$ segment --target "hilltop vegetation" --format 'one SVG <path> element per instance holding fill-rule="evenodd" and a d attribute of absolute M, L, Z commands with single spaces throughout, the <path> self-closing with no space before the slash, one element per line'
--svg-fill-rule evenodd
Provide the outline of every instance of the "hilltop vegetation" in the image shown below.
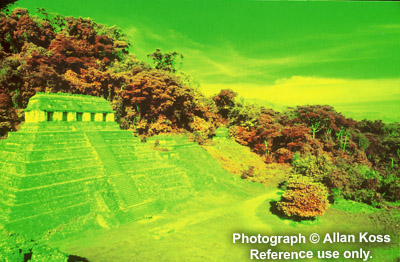
<path fill-rule="evenodd" d="M 155 62 L 149 65 L 129 53 L 130 40 L 119 28 L 100 25 L 88 18 L 66 17 L 39 9 L 35 16 L 24 9 L 18 8 L 8 14 L 0 13 L 0 136 L 5 138 L 9 131 L 16 131 L 24 119 L 24 110 L 30 98 L 37 92 L 61 92 L 105 97 L 111 103 L 116 113 L 116 118 L 122 129 L 130 129 L 139 136 L 146 137 L 164 133 L 181 133 L 188 132 L 201 144 L 207 143 L 219 126 L 229 127 L 231 137 L 260 156 L 265 163 L 287 163 L 293 166 L 291 179 L 286 187 L 294 192 L 288 194 L 297 195 L 299 189 L 310 188 L 329 192 L 331 201 L 343 198 L 363 202 L 376 207 L 385 207 L 390 202 L 398 201 L 400 196 L 400 123 L 386 124 L 381 121 L 357 121 L 345 117 L 327 105 L 299 106 L 280 112 L 260 106 L 249 104 L 237 98 L 237 94 L 231 90 L 224 90 L 208 99 L 196 87 L 195 80 L 176 69 L 176 61 L 184 57 L 176 52 L 164 53 L 158 49 L 148 56 Z M 285 208 L 287 214 L 293 214 L 292 210 Z"/>

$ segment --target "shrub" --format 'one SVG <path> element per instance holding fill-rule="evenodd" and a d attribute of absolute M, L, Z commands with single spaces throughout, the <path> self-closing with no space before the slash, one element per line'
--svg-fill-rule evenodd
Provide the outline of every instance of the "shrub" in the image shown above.
<path fill-rule="evenodd" d="M 292 166 L 293 164 L 292 174 L 296 175 L 297 174 L 309 177 L 314 179 L 315 181 L 320 182 L 322 181 L 324 177 L 329 176 L 333 168 L 331 160 L 326 154 L 321 154 L 317 156 L 312 155 L 308 153 L 302 157 L 297 153 L 293 158 Z"/>
<path fill-rule="evenodd" d="M 190 123 L 189 126 L 190 127 L 192 132 L 198 132 L 202 134 L 204 134 L 204 136 L 209 137 L 214 134 L 215 130 L 214 125 L 213 127 L 212 123 L 207 122 L 206 120 L 197 116 L 194 116 L 193 120 L 194 121 Z"/>
<path fill-rule="evenodd" d="M 363 174 L 364 180 L 362 184 L 362 188 L 375 191 L 379 190 L 381 188 L 381 184 L 382 178 L 379 173 L 379 172 L 373 170 L 363 165 L 361 165 L 360 168 L 361 173 Z"/>
<path fill-rule="evenodd" d="M 313 218 L 317 216 L 323 215 L 329 204 L 328 201 L 328 193 L 326 188 L 323 184 L 316 182 L 311 178 L 303 176 L 294 176 L 289 179 L 286 191 L 282 196 L 281 200 L 278 203 L 278 210 L 282 212 L 289 217 L 293 217 L 302 219 L 306 219 Z"/>
<path fill-rule="evenodd" d="M 210 145 L 212 144 L 212 140 L 209 137 L 206 132 L 202 131 L 194 131 L 192 132 L 187 132 L 186 134 L 189 141 L 192 142 L 198 143 L 200 145 Z"/>
<path fill-rule="evenodd" d="M 247 170 L 242 170 L 241 178 L 244 179 L 248 178 L 249 177 L 254 177 L 255 170 L 254 166 L 249 166 Z"/>
<path fill-rule="evenodd" d="M 373 190 L 367 189 L 361 189 L 356 192 L 354 196 L 354 200 L 356 201 L 365 203 L 377 208 L 381 208 L 383 205 L 384 201 L 383 196 L 379 193 Z"/>
<path fill-rule="evenodd" d="M 275 152 L 275 156 L 277 160 L 278 163 L 286 163 L 292 160 L 293 154 L 291 151 L 285 148 L 280 148 Z"/>
<path fill-rule="evenodd" d="M 362 189 L 363 178 L 361 173 L 350 170 L 350 166 L 348 169 L 342 168 L 336 168 L 331 172 L 330 176 L 324 177 L 324 183 L 330 190 L 332 193 L 335 189 L 340 190 L 340 194 L 347 199 L 352 199 L 357 190 Z"/>
<path fill-rule="evenodd" d="M 366 136 L 362 133 L 358 133 L 356 138 L 357 144 L 358 142 L 358 147 L 364 151 L 369 147 L 370 143 Z"/>
<path fill-rule="evenodd" d="M 382 183 L 384 185 L 382 186 L 384 194 L 384 198 L 389 201 L 396 201 L 400 200 L 400 178 L 398 175 L 394 174 L 388 174 Z"/>
<path fill-rule="evenodd" d="M 366 203 L 375 207 L 382 207 L 383 200 L 395 201 L 399 199 L 398 194 L 399 196 L 400 189 L 398 181 L 400 179 L 394 174 L 390 174 L 385 176 L 365 165 L 357 165 L 355 166 L 338 162 L 335 168 L 332 172 L 330 176 L 324 178 L 324 182 L 332 192 L 335 190 L 340 190 L 340 193 L 344 198 Z"/>
<path fill-rule="evenodd" d="M 68 255 L 62 252 L 55 248 L 50 247 L 46 243 L 41 240 L 32 240 L 18 234 L 9 232 L 3 229 L 4 230 L 0 230 L 0 261 L 35 261 L 40 262 L 44 261 L 49 262 L 53 261 L 56 262 L 65 262 L 69 261 Z"/>

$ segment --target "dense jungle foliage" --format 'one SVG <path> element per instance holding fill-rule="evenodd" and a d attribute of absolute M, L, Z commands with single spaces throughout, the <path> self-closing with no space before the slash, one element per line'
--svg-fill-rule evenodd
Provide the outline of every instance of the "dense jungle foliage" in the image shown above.
<path fill-rule="evenodd" d="M 260 155 L 266 163 L 290 163 L 293 167 L 287 189 L 293 191 L 286 194 L 280 207 L 287 215 L 306 216 L 322 214 L 323 210 L 306 211 L 302 213 L 298 206 L 286 204 L 307 188 L 320 192 L 329 192 L 331 199 L 343 198 L 364 202 L 377 207 L 384 207 L 389 202 L 398 201 L 400 197 L 400 123 L 385 124 L 381 121 L 356 121 L 345 117 L 327 105 L 313 105 L 299 106 L 280 112 L 247 103 L 231 90 L 223 90 L 209 99 L 197 89 L 197 83 L 189 76 L 178 70 L 176 63 L 184 57 L 177 52 L 163 53 L 158 49 L 148 57 L 155 63 L 149 64 L 139 60 L 129 52 L 131 44 L 127 36 L 118 28 L 101 25 L 87 18 L 64 17 L 39 8 L 36 15 L 31 15 L 27 10 L 18 8 L 10 12 L 0 14 L 0 137 L 5 138 L 9 131 L 16 131 L 24 120 L 24 110 L 30 98 L 37 92 L 60 92 L 100 96 L 110 101 L 116 113 L 116 118 L 122 129 L 130 129 L 137 135 L 144 137 L 162 133 L 189 133 L 200 143 L 206 143 L 213 135 L 215 129 L 220 126 L 227 126 L 233 139 Z M 319 193 L 318 203 L 325 203 L 326 193 Z"/>

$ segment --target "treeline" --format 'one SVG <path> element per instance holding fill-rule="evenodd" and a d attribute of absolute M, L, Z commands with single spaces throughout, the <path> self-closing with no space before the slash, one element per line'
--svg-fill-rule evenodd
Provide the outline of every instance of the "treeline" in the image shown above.
<path fill-rule="evenodd" d="M 34 16 L 24 9 L 18 8 L 8 14 L 0 13 L 0 136 L 4 138 L 9 131 L 15 131 L 24 120 L 24 110 L 30 98 L 37 92 L 60 92 L 100 96 L 110 101 L 116 113 L 116 118 L 121 128 L 133 130 L 136 134 L 144 137 L 162 133 L 178 133 L 189 132 L 198 142 L 203 143 L 211 138 L 216 128 L 223 125 L 229 127 L 231 137 L 241 144 L 249 147 L 263 158 L 264 162 L 292 163 L 295 174 L 311 177 L 313 183 L 321 183 L 331 193 L 350 199 L 361 201 L 378 206 L 387 201 L 399 200 L 400 124 L 385 124 L 380 121 L 356 121 L 346 118 L 329 106 L 299 106 L 280 112 L 246 103 L 238 99 L 236 93 L 231 90 L 224 90 L 209 99 L 199 92 L 194 81 L 176 68 L 176 62 L 184 57 L 177 52 L 163 53 L 158 49 L 149 56 L 155 63 L 149 64 L 139 60 L 129 53 L 130 42 L 125 34 L 116 27 L 106 27 L 89 19 L 66 17 L 40 9 Z"/>
<path fill-rule="evenodd" d="M 162 132 L 202 130 L 208 132 L 207 124 L 215 121 L 214 104 L 190 86 L 190 77 L 175 72 L 174 64 L 178 54 L 174 52 L 163 54 L 159 49 L 150 55 L 154 61 L 153 66 L 138 60 L 128 52 L 130 43 L 125 34 L 115 27 L 108 28 L 89 19 L 66 17 L 49 13 L 42 9 L 38 11 L 38 16 L 31 16 L 27 10 L 18 8 L 8 15 L 3 13 L 0 17 L 0 123 L 0 136 L 4 136 L 11 130 L 16 130 L 24 118 L 23 110 L 32 96 L 37 92 L 61 92 L 99 96 L 103 97 L 111 102 L 117 114 L 117 119 L 123 129 L 134 129 L 139 135 L 152 135 Z"/>
<path fill-rule="evenodd" d="M 385 124 L 381 121 L 357 121 L 345 117 L 330 106 L 324 105 L 299 106 L 280 112 L 236 101 L 237 94 L 231 90 L 222 90 L 219 94 L 213 97 L 222 121 L 229 126 L 230 136 L 241 144 L 249 147 L 263 158 L 265 162 L 291 163 L 293 167 L 289 179 L 283 186 L 287 190 L 278 206 L 280 210 L 288 216 L 307 217 L 313 217 L 323 214 L 329 196 L 331 201 L 342 198 L 363 202 L 376 207 L 385 207 L 387 202 L 392 202 L 400 200 L 400 123 Z"/>

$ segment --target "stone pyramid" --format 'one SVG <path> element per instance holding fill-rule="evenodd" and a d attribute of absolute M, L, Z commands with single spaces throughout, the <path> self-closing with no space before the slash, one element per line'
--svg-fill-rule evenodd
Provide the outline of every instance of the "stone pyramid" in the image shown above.
<path fill-rule="evenodd" d="M 175 157 L 169 152 L 162 154 L 142 142 L 129 131 L 120 130 L 118 124 L 114 122 L 114 114 L 109 103 L 102 98 L 79 95 L 38 93 L 31 98 L 26 109 L 26 121 L 17 132 L 10 133 L 7 139 L 0 142 L 0 226 L 33 237 L 72 223 L 96 224 L 105 227 L 141 219 L 162 211 L 170 204 L 193 195 L 195 188 L 193 180 L 188 177 L 188 170 L 167 160 Z M 179 144 L 193 145 L 186 140 Z"/>

